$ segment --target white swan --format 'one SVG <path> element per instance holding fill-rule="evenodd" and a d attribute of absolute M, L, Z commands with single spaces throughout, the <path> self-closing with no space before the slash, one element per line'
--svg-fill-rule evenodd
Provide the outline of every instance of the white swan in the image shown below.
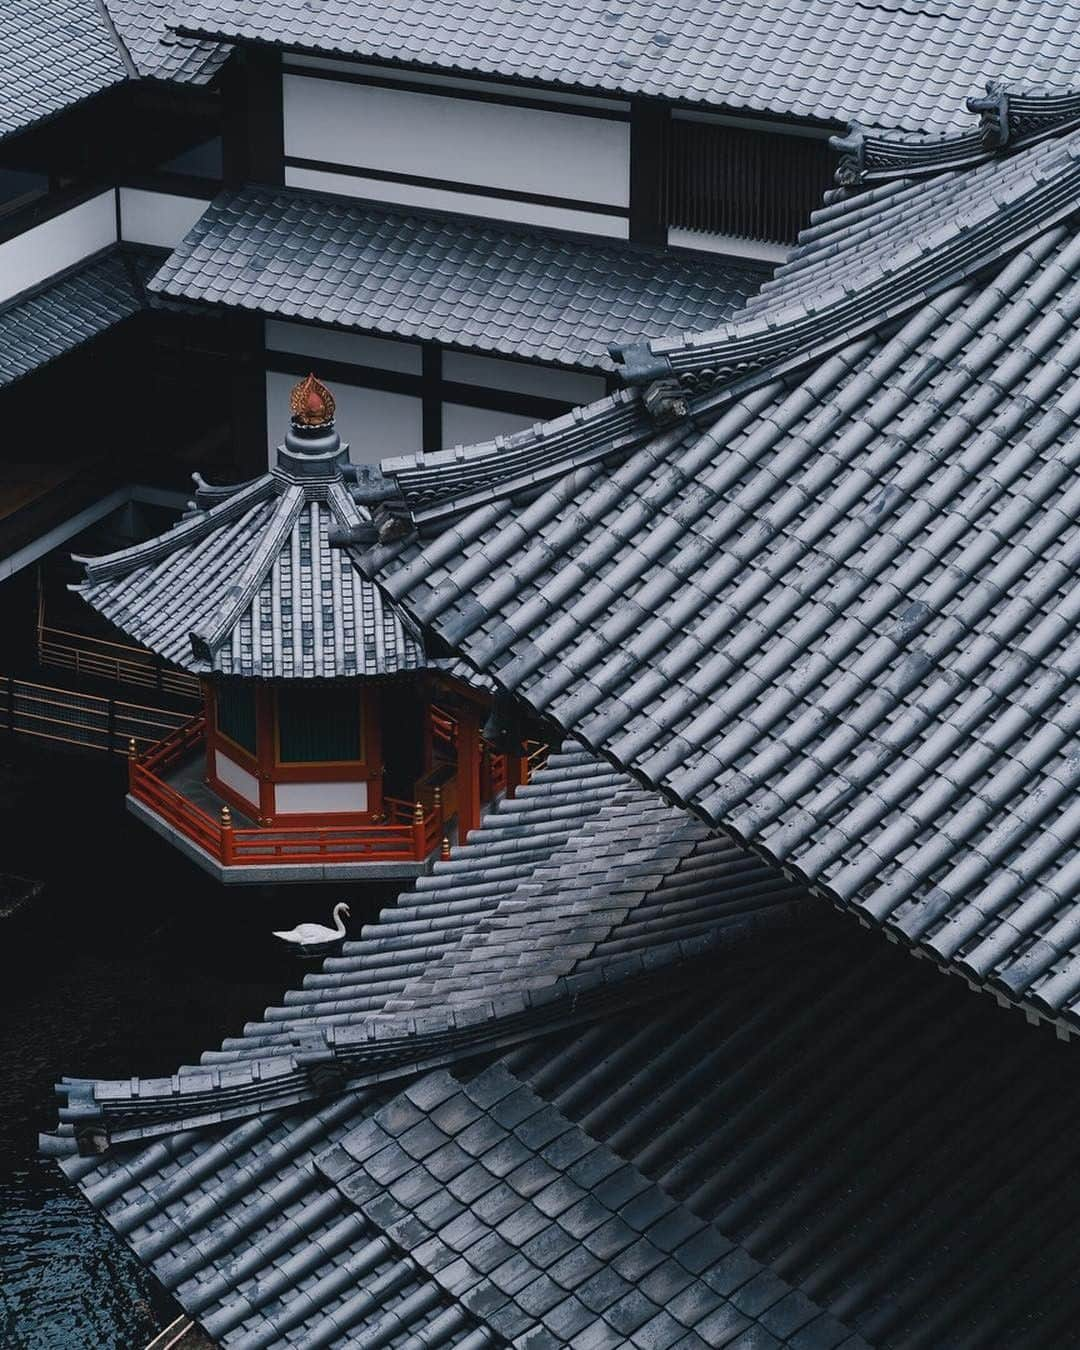
<path fill-rule="evenodd" d="M 286 931 L 274 931 L 272 935 L 288 943 L 302 948 L 320 946 L 338 941 L 345 935 L 344 918 L 350 917 L 351 913 L 348 903 L 340 902 L 332 910 L 333 928 L 315 923 L 305 923 Z"/>

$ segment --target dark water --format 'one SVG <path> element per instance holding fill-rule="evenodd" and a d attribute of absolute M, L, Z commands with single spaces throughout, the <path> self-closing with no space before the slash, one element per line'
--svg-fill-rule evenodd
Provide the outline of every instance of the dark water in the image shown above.
<path fill-rule="evenodd" d="M 26 742 L 0 740 L 0 870 L 40 878 L 46 883 L 42 895 L 13 919 L 0 919 L 0 1350 L 139 1350 L 177 1309 L 52 1163 L 36 1157 L 36 1133 L 55 1124 L 54 1081 L 62 1074 L 109 1077 L 168 1072 L 241 1028 L 303 973 L 269 938 L 270 929 L 321 917 L 339 890 L 243 888 L 226 892 L 123 812 L 123 766 L 86 756 L 57 753 Z M 394 888 L 348 888 L 354 927 L 390 897 Z"/>

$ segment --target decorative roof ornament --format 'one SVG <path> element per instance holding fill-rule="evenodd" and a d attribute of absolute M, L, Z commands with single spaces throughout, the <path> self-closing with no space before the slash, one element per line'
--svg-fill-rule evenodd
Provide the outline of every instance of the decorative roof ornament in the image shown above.
<path fill-rule="evenodd" d="M 834 178 L 841 193 L 861 190 L 867 185 L 901 177 L 917 177 L 974 165 L 1004 150 L 1014 151 L 1080 124 L 1080 91 L 1057 91 L 1044 86 L 1007 89 L 1001 81 L 987 81 L 985 95 L 966 99 L 966 109 L 979 115 L 979 125 L 961 133 L 932 137 L 909 134 L 870 133 L 857 122 L 851 122 L 847 134 L 830 138 L 830 147 L 840 155 Z"/>
<path fill-rule="evenodd" d="M 983 144 L 988 151 L 999 149 L 1008 144 L 1010 139 L 1009 112 L 1009 96 L 1000 81 L 987 81 L 985 96 L 967 98 L 966 109 L 980 116 L 980 134 Z"/>
<path fill-rule="evenodd" d="M 328 388 L 311 372 L 309 375 L 295 385 L 290 394 L 290 407 L 293 424 L 305 427 L 320 428 L 332 425 L 336 410 L 336 403 Z"/>

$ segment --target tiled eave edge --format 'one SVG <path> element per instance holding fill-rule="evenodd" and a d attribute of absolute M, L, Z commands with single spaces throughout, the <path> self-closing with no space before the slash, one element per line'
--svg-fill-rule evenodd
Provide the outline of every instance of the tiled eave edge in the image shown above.
<path fill-rule="evenodd" d="M 104 1152 L 111 1144 L 152 1138 L 313 1101 L 323 1096 L 414 1074 L 570 1026 L 576 1026 L 684 988 L 690 981 L 712 977 L 716 952 L 732 943 L 791 919 L 788 911 L 748 916 L 738 925 L 613 961 L 602 968 L 489 1001 L 434 1009 L 430 1012 L 375 1019 L 358 1026 L 330 1027 L 313 1037 L 308 1049 L 218 1068 L 192 1067 L 167 1078 L 105 1081 L 65 1079 L 57 1088 L 68 1103 L 60 1109 L 61 1131 L 42 1140 L 43 1151 L 63 1157 L 77 1150 L 86 1155 Z"/>
<path fill-rule="evenodd" d="M 713 390 L 729 392 L 824 357 L 838 347 L 900 318 L 917 306 L 1010 255 L 1076 211 L 1080 202 L 1080 148 L 1066 144 L 1042 172 L 1032 172 L 1010 186 L 1003 200 L 984 200 L 963 220 L 951 220 L 903 248 L 868 275 L 843 279 L 814 304 L 797 303 L 789 310 L 734 321 L 721 329 L 681 339 L 660 339 L 615 349 L 627 383 L 647 385 L 670 378 L 699 395 Z"/>
<path fill-rule="evenodd" d="M 986 96 L 967 99 L 967 110 L 981 115 L 979 123 L 968 131 L 931 137 L 877 132 L 853 123 L 846 135 L 830 138 L 831 147 L 841 155 L 835 181 L 845 190 L 902 176 L 922 176 L 956 168 L 970 167 L 993 157 L 1002 150 L 1015 151 L 1080 125 L 1080 93 L 1015 93 L 995 82 L 988 82 Z"/>

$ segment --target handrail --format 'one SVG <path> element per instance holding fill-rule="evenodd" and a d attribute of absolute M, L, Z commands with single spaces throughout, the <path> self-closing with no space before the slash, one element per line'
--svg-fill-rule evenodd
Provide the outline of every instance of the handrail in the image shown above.
<path fill-rule="evenodd" d="M 27 735 L 85 749 L 124 754 L 133 738 L 137 744 L 151 745 L 159 741 L 163 733 L 171 733 L 184 714 L 165 708 L 132 703 L 0 674 L 0 727 L 12 734 Z"/>
<path fill-rule="evenodd" d="M 38 660 L 40 664 L 147 688 L 158 688 L 183 697 L 200 698 L 199 680 L 196 676 L 172 666 L 146 648 L 117 642 L 69 630 L 51 627 L 39 622 L 37 633 Z"/>
<path fill-rule="evenodd" d="M 157 775 L 190 752 L 205 736 L 206 716 L 198 714 L 141 754 L 132 755 L 129 762 L 129 790 L 131 795 L 225 866 L 241 864 L 370 861 L 425 861 L 440 845 L 446 820 L 438 801 L 431 808 L 393 798 L 383 799 L 392 820 L 380 823 L 332 826 L 233 827 L 230 816 L 218 821 Z"/>

